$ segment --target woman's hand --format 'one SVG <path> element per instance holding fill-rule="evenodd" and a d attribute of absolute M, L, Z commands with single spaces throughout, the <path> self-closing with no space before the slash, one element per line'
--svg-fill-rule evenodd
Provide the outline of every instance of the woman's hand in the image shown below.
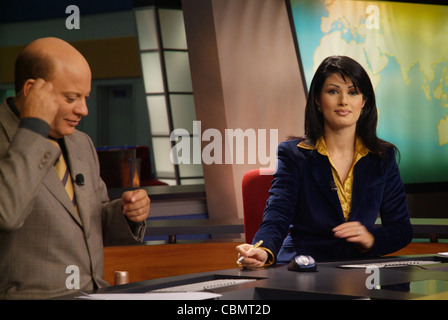
<path fill-rule="evenodd" d="M 374 242 L 374 238 L 372 234 L 366 229 L 364 225 L 357 221 L 347 222 L 340 225 L 336 227 L 332 230 L 336 238 L 346 239 L 346 241 L 354 243 L 358 245 L 361 251 L 368 251 L 373 246 Z"/>
<path fill-rule="evenodd" d="M 235 248 L 238 253 L 238 260 L 242 255 L 244 258 L 240 263 L 241 266 L 250 269 L 258 268 L 263 267 L 266 262 L 268 258 L 268 254 L 265 250 L 258 248 L 251 249 L 252 245 L 246 243 L 240 245 Z"/>

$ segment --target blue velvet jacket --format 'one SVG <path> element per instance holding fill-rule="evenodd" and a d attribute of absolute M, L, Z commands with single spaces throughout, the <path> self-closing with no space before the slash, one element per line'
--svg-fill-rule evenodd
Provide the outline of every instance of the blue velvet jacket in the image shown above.
<path fill-rule="evenodd" d="M 298 147 L 299 139 L 280 143 L 278 150 L 278 161 L 264 215 L 260 228 L 253 239 L 253 243 L 263 239 L 263 246 L 271 251 L 277 263 L 287 263 L 298 254 L 310 255 L 319 261 L 375 257 L 396 251 L 407 245 L 412 239 L 413 231 L 406 203 L 406 196 L 393 149 L 383 157 L 369 153 L 358 161 L 354 168 L 354 176 L 352 198 L 352 208 L 349 221 L 359 221 L 372 233 L 375 239 L 374 246 L 367 252 L 362 253 L 352 244 L 343 239 L 334 238 L 332 229 L 345 222 L 337 192 L 329 186 L 333 178 L 328 157 L 322 155 L 315 150 L 309 150 Z M 375 221 L 380 215 L 382 226 L 374 228 Z"/>

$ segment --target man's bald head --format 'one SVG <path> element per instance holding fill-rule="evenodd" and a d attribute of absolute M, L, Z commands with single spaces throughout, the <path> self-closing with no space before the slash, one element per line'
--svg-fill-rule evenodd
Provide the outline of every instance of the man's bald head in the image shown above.
<path fill-rule="evenodd" d="M 91 90 L 91 70 L 85 58 L 73 47 L 65 41 L 55 38 L 42 38 L 28 44 L 16 60 L 16 92 L 15 104 L 21 117 L 28 117 L 39 118 L 47 122 L 50 126 L 49 136 L 58 139 L 73 133 L 80 120 L 89 113 L 86 100 Z"/>
<path fill-rule="evenodd" d="M 83 64 L 88 68 L 88 64 L 84 57 L 72 46 L 68 43 L 60 39 L 50 37 L 36 40 L 27 45 L 17 58 L 15 64 L 15 90 L 17 94 L 22 90 L 25 83 L 28 79 L 36 79 L 41 78 L 47 81 L 49 81 L 60 63 L 61 62 L 77 62 Z"/>

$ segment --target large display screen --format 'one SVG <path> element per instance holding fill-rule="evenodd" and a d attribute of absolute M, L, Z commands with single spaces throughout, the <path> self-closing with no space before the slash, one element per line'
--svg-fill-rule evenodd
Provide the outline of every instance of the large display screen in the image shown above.
<path fill-rule="evenodd" d="M 308 89 L 315 70 L 325 57 L 332 55 L 347 55 L 358 61 L 369 74 L 375 90 L 379 112 L 378 136 L 394 144 L 399 148 L 401 156 L 399 166 L 403 181 L 407 184 L 441 182 L 448 182 L 448 6 L 426 4 L 382 1 L 316 0 L 286 0 L 290 13 L 291 20 L 297 43 L 299 59 L 307 88 Z"/>

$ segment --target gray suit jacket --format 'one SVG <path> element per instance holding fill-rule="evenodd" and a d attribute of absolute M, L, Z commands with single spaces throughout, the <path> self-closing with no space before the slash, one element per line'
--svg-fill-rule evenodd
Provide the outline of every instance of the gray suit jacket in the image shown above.
<path fill-rule="evenodd" d="M 82 172 L 85 182 L 83 186 L 74 185 L 74 189 L 79 213 L 74 209 L 53 167 L 56 160 L 59 156 L 60 150 L 47 139 L 31 130 L 19 127 L 19 120 L 4 101 L 0 106 L 0 299 L 10 298 L 17 299 L 37 299 L 72 293 L 72 288 L 79 280 L 80 290 L 88 290 L 109 285 L 103 279 L 103 245 L 113 245 L 133 243 L 142 240 L 145 225 L 134 235 L 121 210 L 121 199 L 109 201 L 106 187 L 99 174 L 99 163 L 94 145 L 87 135 L 79 131 L 64 138 L 68 155 L 69 168 L 73 177 Z"/>

